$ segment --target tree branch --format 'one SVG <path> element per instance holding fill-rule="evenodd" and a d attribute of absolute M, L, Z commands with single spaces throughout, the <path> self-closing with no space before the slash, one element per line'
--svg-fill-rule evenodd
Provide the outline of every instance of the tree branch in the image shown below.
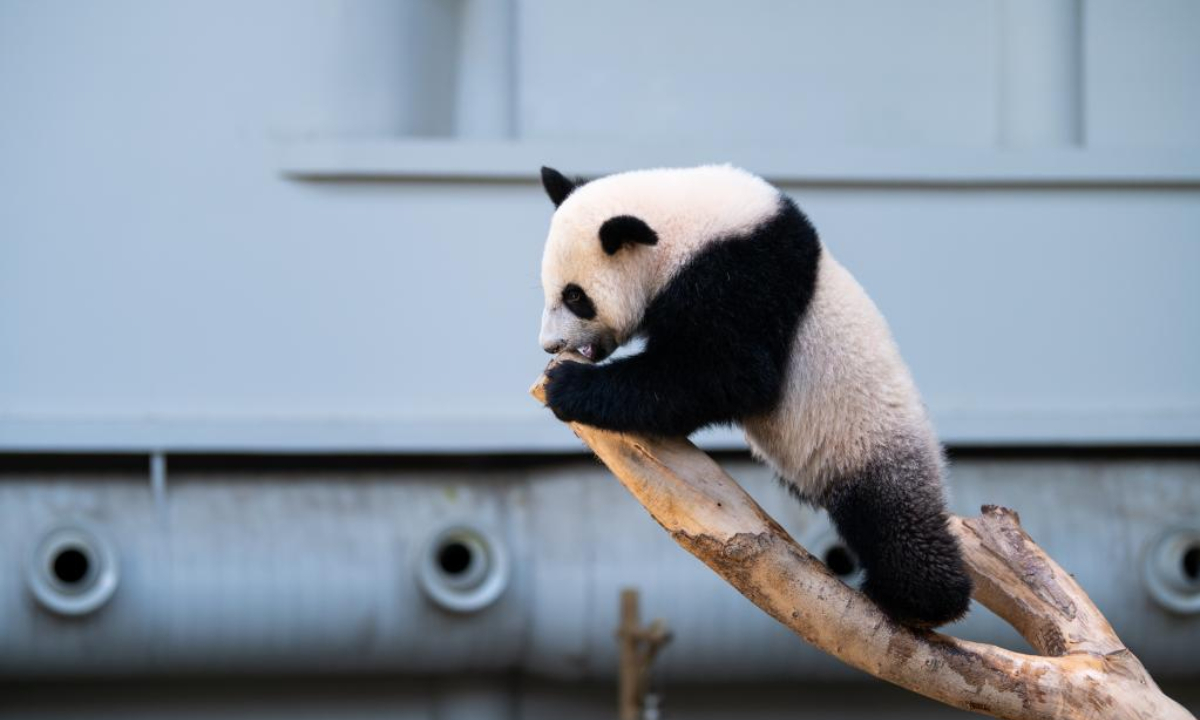
<path fill-rule="evenodd" d="M 1164 695 L 1074 579 L 1046 555 L 1021 528 L 1016 512 L 987 505 L 979 517 L 952 519 L 975 584 L 974 598 L 1016 628 L 1041 655 L 1027 655 L 930 631 L 915 630 L 892 622 L 865 596 L 841 582 L 825 565 L 807 552 L 706 454 L 686 440 L 624 435 L 574 423 L 569 425 L 659 523 L 679 543 L 760 608 L 814 646 L 867 673 L 949 705 L 987 715 L 1014 720 L 1061 718 L 1071 720 L 1196 720 L 1188 711 Z M 530 392 L 544 404 L 544 375 Z"/>

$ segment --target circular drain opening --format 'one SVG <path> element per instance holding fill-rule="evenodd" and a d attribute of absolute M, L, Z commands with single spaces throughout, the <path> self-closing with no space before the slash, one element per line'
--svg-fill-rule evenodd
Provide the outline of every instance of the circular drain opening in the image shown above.
<path fill-rule="evenodd" d="M 469 527 L 451 527 L 436 534 L 427 546 L 418 563 L 418 581 L 426 596 L 443 609 L 462 613 L 479 611 L 496 601 L 506 589 L 509 575 L 507 555 L 504 549 L 494 537 L 480 529 Z"/>
<path fill-rule="evenodd" d="M 68 547 L 59 551 L 52 561 L 52 572 L 56 580 L 66 585 L 74 585 L 84 580 L 88 575 L 92 564 L 90 559 L 84 550 L 74 547 Z"/>
<path fill-rule="evenodd" d="M 1150 596 L 1164 608 L 1173 612 L 1191 615 L 1200 614 L 1200 526 L 1182 526 L 1168 530 L 1150 542 L 1147 548 L 1143 562 L 1143 579 Z"/>
<path fill-rule="evenodd" d="M 442 546 L 438 553 L 438 565 L 443 572 L 452 576 L 458 576 L 467 572 L 474 560 L 472 549 L 462 542 L 452 541 Z"/>
<path fill-rule="evenodd" d="M 854 575 L 858 570 L 858 563 L 854 555 L 844 545 L 834 545 L 827 550 L 824 556 L 825 563 L 831 571 L 840 577 L 845 578 Z"/>
<path fill-rule="evenodd" d="M 1182 559 L 1182 570 L 1185 578 L 1192 583 L 1200 582 L 1200 545 L 1193 545 L 1184 552 Z"/>
<path fill-rule="evenodd" d="M 118 585 L 118 569 L 116 556 L 110 544 L 97 531 L 80 527 L 61 527 L 47 533 L 35 548 L 29 563 L 27 575 L 29 588 L 36 600 L 47 609 L 63 615 L 83 615 L 99 609 L 109 600 Z"/>

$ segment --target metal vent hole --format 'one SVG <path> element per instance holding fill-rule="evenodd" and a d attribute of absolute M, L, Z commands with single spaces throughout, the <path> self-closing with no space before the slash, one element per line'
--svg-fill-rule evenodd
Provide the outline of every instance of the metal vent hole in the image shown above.
<path fill-rule="evenodd" d="M 856 558 L 848 549 L 841 545 L 834 545 L 827 550 L 824 557 L 824 561 L 831 571 L 841 577 L 847 577 L 853 575 L 858 569 Z"/>
<path fill-rule="evenodd" d="M 56 579 L 66 585 L 73 585 L 80 582 L 88 575 L 91 565 L 91 560 L 85 552 L 78 548 L 69 547 L 63 549 L 53 558 L 52 565 L 53 572 Z"/>
<path fill-rule="evenodd" d="M 471 548 L 461 542 L 452 541 L 447 543 L 439 550 L 437 558 L 440 569 L 448 575 L 457 576 L 467 572 L 474 560 L 474 554 Z"/>
<path fill-rule="evenodd" d="M 1186 550 L 1182 557 L 1182 568 L 1184 576 L 1190 581 L 1194 583 L 1200 581 L 1200 545 L 1194 545 Z"/>

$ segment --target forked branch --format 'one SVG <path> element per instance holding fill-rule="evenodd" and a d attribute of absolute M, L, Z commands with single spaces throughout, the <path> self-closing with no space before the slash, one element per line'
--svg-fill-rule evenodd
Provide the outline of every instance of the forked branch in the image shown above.
<path fill-rule="evenodd" d="M 987 715 L 1018 720 L 1061 718 L 1071 720 L 1196 720 L 1188 711 L 1164 695 L 1074 579 L 1045 554 L 1021 528 L 1016 512 L 987 505 L 979 517 L 952 519 L 975 584 L 974 598 L 1013 626 L 1040 655 L 1027 655 L 934 632 L 913 630 L 890 621 L 870 600 L 841 581 L 788 535 L 746 492 L 707 455 L 686 440 L 623 435 L 573 423 L 571 427 L 661 525 L 679 543 L 760 608 L 815 647 L 877 677 L 949 705 Z M 544 404 L 543 377 L 530 392 Z"/>

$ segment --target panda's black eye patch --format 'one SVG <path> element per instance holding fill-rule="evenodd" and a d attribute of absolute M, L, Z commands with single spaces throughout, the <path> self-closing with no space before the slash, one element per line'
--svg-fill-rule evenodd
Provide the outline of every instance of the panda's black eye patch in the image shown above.
<path fill-rule="evenodd" d="M 596 315 L 595 307 L 591 300 L 583 289 L 574 283 L 571 283 L 564 287 L 561 295 L 563 303 L 573 314 L 582 319 L 588 320 L 593 319 Z"/>

